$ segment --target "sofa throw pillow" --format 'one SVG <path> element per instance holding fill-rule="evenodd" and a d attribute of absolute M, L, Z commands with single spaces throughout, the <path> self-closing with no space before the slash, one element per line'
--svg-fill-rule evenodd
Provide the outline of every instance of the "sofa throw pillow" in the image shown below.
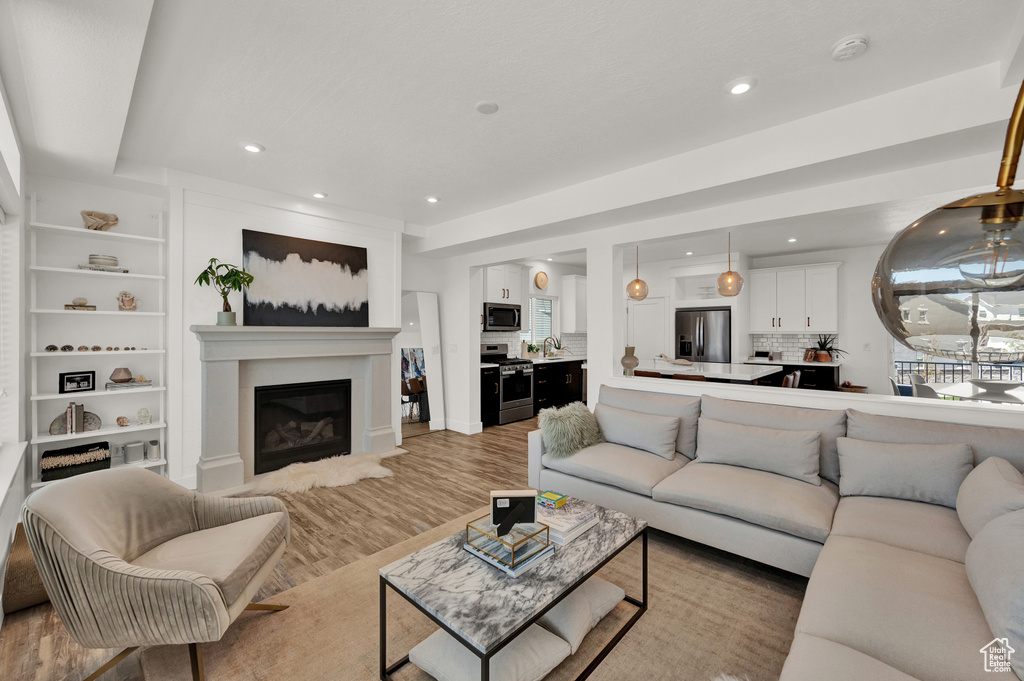
<path fill-rule="evenodd" d="M 977 535 L 988 522 L 1008 513 L 1024 509 L 1024 476 L 1008 461 L 999 457 L 990 457 L 984 461 L 971 471 L 961 485 L 956 498 L 956 509 L 962 524 L 972 538 Z"/>
<path fill-rule="evenodd" d="M 840 467 L 840 496 L 872 496 L 917 501 L 955 508 L 957 494 L 961 484 L 973 468 L 973 454 L 969 445 L 963 444 L 896 444 L 844 438 L 837 439 Z"/>
<path fill-rule="evenodd" d="M 648 392 L 630 389 L 614 388 L 603 384 L 600 389 L 599 403 L 614 407 L 650 414 L 664 416 L 677 416 L 680 422 L 676 446 L 676 452 L 692 460 L 695 456 L 697 423 L 701 408 L 701 398 Z"/>
<path fill-rule="evenodd" d="M 842 410 L 827 410 L 747 402 L 717 398 L 706 394 L 702 396 L 701 415 L 717 420 L 749 426 L 802 431 L 818 431 L 820 436 L 819 476 L 838 485 L 839 476 L 838 455 L 835 442 L 837 438 L 846 435 L 846 412 Z"/>
<path fill-rule="evenodd" d="M 996 518 L 987 523 L 973 539 L 967 550 L 965 565 L 968 579 L 977 597 L 986 620 L 995 637 L 1008 639 L 1010 647 L 1018 651 L 1024 650 L 1024 572 L 1019 568 L 1024 562 L 1024 511 L 1016 511 Z M 1017 677 L 1024 678 L 1024 657 L 1018 653 L 1011 655 L 1010 664 Z"/>
<path fill-rule="evenodd" d="M 713 419 L 702 416 L 699 420 L 697 436 L 697 462 L 718 463 L 744 467 L 778 474 L 818 486 L 822 483 L 819 475 L 820 435 L 818 431 L 785 430 L 743 425 Z"/>
<path fill-rule="evenodd" d="M 539 424 L 546 453 L 553 458 L 566 458 L 587 447 L 605 441 L 596 417 L 583 402 L 574 402 L 561 408 L 552 408 L 544 409 L 539 412 Z"/>
<path fill-rule="evenodd" d="M 594 412 L 606 441 L 650 452 L 671 461 L 675 457 L 679 418 L 649 414 L 598 404 Z"/>

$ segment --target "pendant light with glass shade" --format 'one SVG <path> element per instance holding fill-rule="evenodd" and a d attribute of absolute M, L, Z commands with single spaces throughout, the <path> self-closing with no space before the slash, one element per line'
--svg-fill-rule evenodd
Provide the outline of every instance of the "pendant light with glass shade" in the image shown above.
<path fill-rule="evenodd" d="M 1012 189 L 1024 137 L 1024 87 L 1022 83 L 1008 126 L 1002 159 L 994 192 L 972 196 L 944 205 L 914 222 L 895 236 L 880 257 L 872 282 L 872 297 L 877 314 L 889 333 L 904 346 L 925 354 L 972 362 L 972 376 L 979 378 L 979 362 L 1018 362 L 1024 360 L 1024 246 L 1020 224 L 1024 215 L 1024 191 Z"/>
<path fill-rule="evenodd" d="M 647 297 L 649 290 L 647 283 L 639 278 L 639 248 L 637 245 L 637 277 L 627 285 L 627 294 L 629 298 L 638 301 L 642 301 Z"/>
<path fill-rule="evenodd" d="M 728 270 L 719 276 L 717 282 L 717 290 L 720 295 L 726 297 L 733 297 L 737 295 L 741 292 L 744 281 L 741 275 L 737 272 L 731 269 L 731 231 L 728 238 Z"/>

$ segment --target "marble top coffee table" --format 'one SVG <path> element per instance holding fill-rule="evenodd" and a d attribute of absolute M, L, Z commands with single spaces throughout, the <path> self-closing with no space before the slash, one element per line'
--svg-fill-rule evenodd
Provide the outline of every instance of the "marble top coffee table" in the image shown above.
<path fill-rule="evenodd" d="M 597 525 L 565 546 L 556 546 L 554 554 L 525 574 L 512 578 L 463 549 L 465 529 L 380 569 L 380 679 L 388 681 L 391 674 L 408 662 L 408 655 L 388 666 L 386 651 L 386 599 L 388 587 L 400 594 L 440 627 L 465 646 L 481 660 L 481 681 L 488 681 L 491 658 L 634 541 L 642 537 L 642 598 L 625 597 L 625 601 L 639 608 L 577 679 L 585 679 L 647 609 L 647 522 L 616 511 L 596 506 L 599 520 Z"/>

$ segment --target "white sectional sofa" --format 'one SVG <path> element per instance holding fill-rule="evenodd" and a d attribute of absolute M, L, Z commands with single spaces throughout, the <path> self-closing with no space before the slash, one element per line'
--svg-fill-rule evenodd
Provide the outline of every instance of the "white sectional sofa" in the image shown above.
<path fill-rule="evenodd" d="M 595 412 L 608 440 L 561 459 L 547 453 L 539 430 L 529 434 L 529 483 L 537 489 L 558 491 L 642 517 L 653 527 L 811 578 L 781 681 L 868 679 L 880 681 L 958 681 L 1001 678 L 985 671 L 982 647 L 1003 636 L 1024 660 L 1024 576 L 1024 498 L 1024 430 L 970 426 L 868 414 L 856 410 L 816 409 L 627 390 L 603 386 Z M 809 445 L 817 451 L 816 471 L 807 470 Z M 965 477 L 969 475 L 974 493 L 965 502 Z M 968 533 L 961 517 L 979 517 Z M 985 471 L 971 472 L 975 466 L 994 456 Z M 1013 659 L 1015 674 L 1024 677 L 1024 666 Z M 668 440 L 672 418 L 676 420 L 673 442 Z"/>

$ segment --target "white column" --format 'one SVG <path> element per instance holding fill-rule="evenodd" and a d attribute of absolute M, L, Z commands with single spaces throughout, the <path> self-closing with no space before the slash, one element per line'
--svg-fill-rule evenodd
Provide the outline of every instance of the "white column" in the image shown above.
<path fill-rule="evenodd" d="M 363 437 L 363 448 L 366 453 L 383 453 L 395 449 L 396 439 L 391 417 L 391 404 L 392 358 L 388 353 L 368 356 L 366 363 L 364 396 L 365 402 L 365 411 Z"/>
<path fill-rule="evenodd" d="M 244 484 L 244 466 L 239 450 L 238 424 L 239 420 L 239 360 L 222 360 L 218 361 L 204 361 L 202 368 L 203 393 L 202 404 L 202 451 L 197 468 L 197 489 L 201 492 L 209 492 L 238 486 Z"/>
<path fill-rule="evenodd" d="M 622 272 L 623 250 L 609 241 L 587 244 L 587 306 L 588 334 L 587 341 L 588 391 L 588 404 L 592 407 L 597 403 L 601 384 L 610 377 L 622 375 L 619 361 L 624 353 L 625 331 L 625 291 Z"/>

